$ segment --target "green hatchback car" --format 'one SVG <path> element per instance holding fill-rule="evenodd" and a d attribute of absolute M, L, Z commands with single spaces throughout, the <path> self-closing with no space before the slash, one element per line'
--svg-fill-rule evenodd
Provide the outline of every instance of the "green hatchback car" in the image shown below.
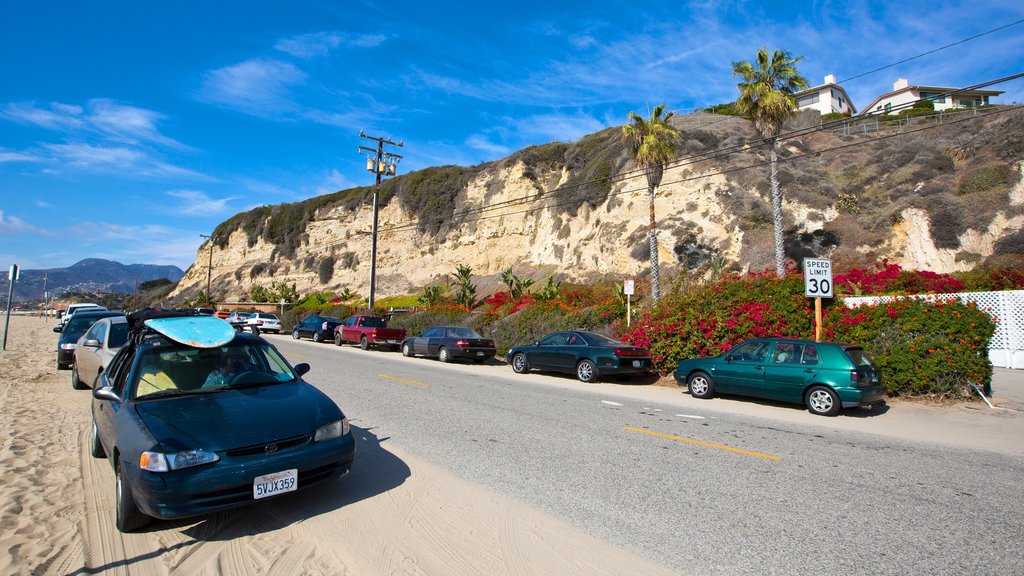
<path fill-rule="evenodd" d="M 678 384 L 686 383 L 692 396 L 705 399 L 713 397 L 717 393 L 743 395 L 803 404 L 814 414 L 834 417 L 841 409 L 884 403 L 885 392 L 877 369 L 860 346 L 792 339 L 765 338 L 745 341 L 721 356 L 682 360 L 673 374 Z"/>

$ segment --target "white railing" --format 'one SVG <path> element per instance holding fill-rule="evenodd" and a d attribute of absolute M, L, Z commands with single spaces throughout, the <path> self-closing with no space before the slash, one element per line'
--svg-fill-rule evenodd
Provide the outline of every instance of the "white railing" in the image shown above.
<path fill-rule="evenodd" d="M 992 292 L 972 292 L 932 295 L 851 297 L 842 299 L 847 307 L 854 307 L 864 304 L 873 304 L 882 303 L 905 297 L 934 299 L 947 301 L 957 299 L 965 303 L 974 303 L 997 321 L 995 331 L 989 345 L 989 357 L 994 367 L 1024 369 L 1024 290 Z"/>

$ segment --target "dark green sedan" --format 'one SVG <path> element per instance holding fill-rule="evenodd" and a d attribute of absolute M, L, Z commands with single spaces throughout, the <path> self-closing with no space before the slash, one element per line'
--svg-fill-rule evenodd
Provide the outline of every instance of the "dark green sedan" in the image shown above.
<path fill-rule="evenodd" d="M 509 362 L 516 373 L 524 373 L 532 369 L 574 373 L 581 382 L 593 382 L 603 375 L 618 375 L 647 373 L 652 369 L 650 353 L 645 349 L 622 342 L 597 333 L 581 331 L 566 331 L 550 334 L 532 344 L 513 347 L 508 354 Z"/>
<path fill-rule="evenodd" d="M 711 398 L 717 393 L 751 396 L 803 404 L 815 415 L 834 416 L 842 409 L 884 403 L 885 392 L 877 369 L 862 348 L 857 346 L 792 339 L 765 338 L 745 341 L 721 356 L 682 360 L 673 374 L 678 384 L 687 383 L 691 395 L 697 398 Z"/>

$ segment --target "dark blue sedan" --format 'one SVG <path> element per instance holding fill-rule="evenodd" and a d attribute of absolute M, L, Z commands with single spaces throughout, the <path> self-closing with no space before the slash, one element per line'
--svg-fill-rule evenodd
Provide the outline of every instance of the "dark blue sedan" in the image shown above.
<path fill-rule="evenodd" d="M 310 368 L 304 363 L 292 368 L 274 347 L 258 336 L 240 333 L 219 347 L 198 348 L 176 342 L 157 333 L 143 331 L 132 336 L 103 373 L 92 402 L 93 427 L 91 450 L 94 457 L 108 457 L 116 475 L 116 527 L 129 532 L 148 524 L 152 518 L 165 519 L 192 516 L 249 504 L 258 500 L 304 489 L 344 476 L 351 468 L 356 448 L 347 418 L 331 399 L 301 378 Z"/>

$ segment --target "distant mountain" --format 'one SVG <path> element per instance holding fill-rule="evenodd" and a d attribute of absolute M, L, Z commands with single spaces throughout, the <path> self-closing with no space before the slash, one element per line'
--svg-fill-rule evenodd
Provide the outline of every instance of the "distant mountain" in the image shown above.
<path fill-rule="evenodd" d="M 55 268 L 39 270 L 21 270 L 19 279 L 14 286 L 14 300 L 19 301 L 43 299 L 44 293 L 44 284 L 52 299 L 66 292 L 73 291 L 103 293 L 132 293 L 136 284 L 158 279 L 166 279 L 176 282 L 184 276 L 184 271 L 173 265 L 130 264 L 126 265 L 113 261 L 95 258 L 86 258 L 67 268 Z M 2 277 L 6 282 L 6 274 Z"/>

